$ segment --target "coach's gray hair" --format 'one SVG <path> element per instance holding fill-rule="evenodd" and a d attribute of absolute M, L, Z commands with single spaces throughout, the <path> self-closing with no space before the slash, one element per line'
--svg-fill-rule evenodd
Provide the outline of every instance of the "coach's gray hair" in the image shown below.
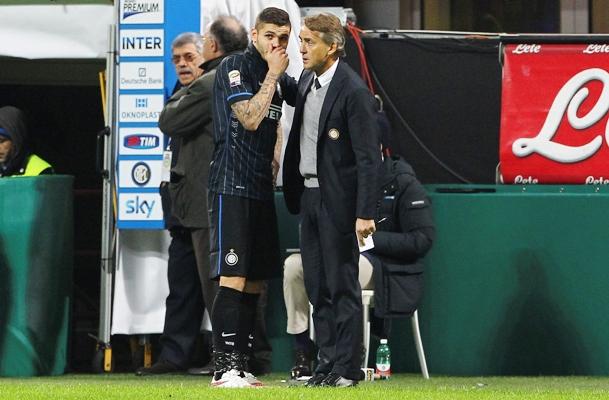
<path fill-rule="evenodd" d="M 191 32 L 185 32 L 178 35 L 173 41 L 171 45 L 172 49 L 184 46 L 188 44 L 194 44 L 198 53 L 201 54 L 203 51 L 203 41 L 201 36 L 199 33 Z"/>
<path fill-rule="evenodd" d="M 337 47 L 336 53 L 339 57 L 343 57 L 346 55 L 345 48 L 345 42 L 346 42 L 344 29 L 338 17 L 332 14 L 324 13 L 313 15 L 311 15 L 304 18 L 304 25 L 312 31 L 319 32 L 321 39 L 329 46 L 335 43 Z"/>

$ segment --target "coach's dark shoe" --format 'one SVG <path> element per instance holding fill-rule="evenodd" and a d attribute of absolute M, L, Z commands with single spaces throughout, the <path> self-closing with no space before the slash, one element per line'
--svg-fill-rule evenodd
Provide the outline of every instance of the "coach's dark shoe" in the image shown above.
<path fill-rule="evenodd" d="M 167 374 L 178 374 L 183 373 L 183 369 L 167 361 L 162 360 L 157 362 L 150 367 L 147 368 L 145 367 L 138 368 L 136 371 L 136 376 L 158 375 Z"/>
<path fill-rule="evenodd" d="M 291 379 L 296 379 L 308 376 L 312 376 L 311 361 L 306 351 L 301 350 L 297 350 L 295 356 L 295 362 L 294 366 L 290 370 Z"/>
<path fill-rule="evenodd" d="M 324 380 L 321 382 L 320 386 L 325 387 L 354 387 L 358 385 L 358 381 L 345 378 L 340 375 L 336 373 L 332 372 L 326 376 Z"/>
<path fill-rule="evenodd" d="M 306 387 L 319 387 L 327 376 L 327 374 L 323 373 L 315 372 L 313 375 L 305 384 Z"/>

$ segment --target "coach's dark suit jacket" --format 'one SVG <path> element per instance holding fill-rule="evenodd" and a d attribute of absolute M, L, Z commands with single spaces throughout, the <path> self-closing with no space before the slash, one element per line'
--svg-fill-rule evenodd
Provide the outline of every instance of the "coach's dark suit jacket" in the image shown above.
<path fill-rule="evenodd" d="M 373 219 L 375 215 L 378 192 L 378 174 L 381 163 L 379 137 L 375 114 L 375 100 L 359 76 L 344 62 L 340 60 L 336 71 L 329 85 L 320 114 L 317 148 L 317 171 L 322 199 L 330 214 L 336 227 L 344 233 L 354 232 L 356 218 Z M 304 104 L 308 93 L 313 83 L 314 75 L 313 71 L 304 71 L 300 77 L 294 117 L 285 152 L 283 168 L 283 190 L 288 209 L 292 214 L 300 213 L 300 199 L 304 189 L 304 179 L 299 172 L 300 154 L 300 138 Z"/>

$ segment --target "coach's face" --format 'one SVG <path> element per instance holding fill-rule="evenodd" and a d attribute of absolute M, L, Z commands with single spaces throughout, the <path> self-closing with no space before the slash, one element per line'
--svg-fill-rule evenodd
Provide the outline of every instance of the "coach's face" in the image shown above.
<path fill-rule="evenodd" d="M 274 24 L 264 23 L 259 25 L 259 27 L 252 30 L 252 40 L 257 50 L 261 54 L 262 58 L 266 60 L 267 54 L 277 47 L 287 49 L 291 29 L 289 25 L 279 26 Z"/>
<path fill-rule="evenodd" d="M 181 85 L 186 86 L 191 83 L 201 75 L 202 71 L 199 67 L 203 60 L 201 55 L 198 52 L 195 44 L 190 43 L 183 46 L 172 48 L 172 61 L 175 67 L 177 75 Z"/>
<path fill-rule="evenodd" d="M 319 76 L 332 65 L 334 59 L 332 55 L 336 53 L 336 44 L 328 45 L 322 40 L 320 32 L 310 30 L 310 29 L 303 25 L 300 32 L 300 52 L 302 56 L 304 69 L 315 71 L 315 73 Z"/>

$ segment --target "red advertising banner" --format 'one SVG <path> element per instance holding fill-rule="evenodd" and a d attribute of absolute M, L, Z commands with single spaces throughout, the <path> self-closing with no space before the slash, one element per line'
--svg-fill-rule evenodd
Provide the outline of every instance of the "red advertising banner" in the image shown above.
<path fill-rule="evenodd" d="M 521 44 L 504 46 L 500 138 L 500 163 L 504 183 L 527 184 L 543 183 L 552 184 L 609 184 L 609 45 L 603 44 L 578 45 L 560 44 Z"/>

